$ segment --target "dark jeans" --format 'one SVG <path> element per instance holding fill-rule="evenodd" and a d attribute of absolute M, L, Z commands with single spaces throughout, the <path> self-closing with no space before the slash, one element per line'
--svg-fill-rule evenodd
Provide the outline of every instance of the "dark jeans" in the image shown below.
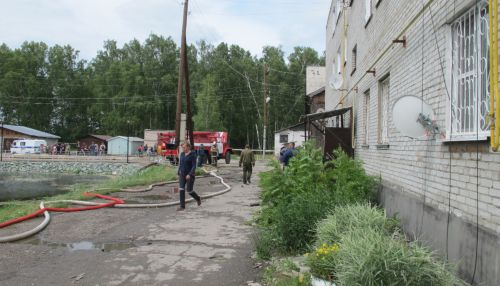
<path fill-rule="evenodd" d="M 186 190 L 196 201 L 199 201 L 200 199 L 196 192 L 193 191 L 194 182 L 196 177 L 192 176 L 189 180 L 186 180 L 186 176 L 181 175 L 180 177 L 179 175 L 179 182 L 180 202 L 180 207 L 185 208 L 185 194 Z"/>
<path fill-rule="evenodd" d="M 247 181 L 250 182 L 250 180 L 252 173 L 252 164 L 243 164 L 243 182 L 246 183 Z"/>

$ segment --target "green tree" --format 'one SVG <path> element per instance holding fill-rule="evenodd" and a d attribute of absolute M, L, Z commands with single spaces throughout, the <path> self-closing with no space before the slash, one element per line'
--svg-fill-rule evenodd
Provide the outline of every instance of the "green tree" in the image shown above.
<path fill-rule="evenodd" d="M 195 128 L 202 131 L 217 131 L 224 130 L 223 124 L 221 120 L 221 115 L 219 107 L 220 105 L 217 95 L 217 83 L 213 75 L 208 75 L 203 81 L 201 85 L 201 91 L 197 95 L 196 100 L 197 114 L 193 117 Z"/>

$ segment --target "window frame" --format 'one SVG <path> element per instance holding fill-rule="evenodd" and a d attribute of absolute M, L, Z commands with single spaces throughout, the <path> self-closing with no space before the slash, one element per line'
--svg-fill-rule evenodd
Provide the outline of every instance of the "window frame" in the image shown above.
<path fill-rule="evenodd" d="M 365 0 L 365 15 L 364 13 L 365 28 L 369 23 L 372 17 L 373 13 L 373 1 L 371 0 Z M 369 11 L 369 15 L 368 13 Z"/>
<path fill-rule="evenodd" d="M 489 14 L 487 1 L 483 0 L 458 15 L 452 22 L 447 25 L 447 46 L 448 50 L 447 57 L 448 68 L 447 85 L 450 95 L 446 99 L 446 133 L 444 141 L 480 141 L 487 140 L 490 132 L 489 126 L 486 122 L 489 109 L 489 98 L 490 94 L 489 87 L 489 46 L 488 31 L 489 27 L 488 18 Z M 472 51 L 472 56 L 462 58 L 456 55 L 456 50 L 455 41 L 457 38 L 455 27 L 458 23 L 467 17 L 470 21 L 470 13 L 473 13 L 474 20 L 473 35 L 468 37 L 474 37 L 474 39 L 482 33 L 481 41 L 475 41 L 473 44 L 476 51 L 481 51 L 481 42 L 486 38 L 486 52 L 482 54 Z M 458 76 L 457 63 L 465 62 L 469 59 L 473 59 L 477 63 L 472 66 L 472 71 L 464 72 Z M 473 125 L 472 131 L 466 132 L 463 131 L 457 132 L 458 129 L 466 129 L 467 123 L 456 122 L 460 119 L 455 119 L 454 114 L 462 112 L 466 114 L 461 117 L 468 121 L 468 128 Z M 463 86 L 462 91 L 458 86 L 460 81 L 465 78 L 464 83 L 469 75 L 472 79 L 473 89 L 467 89 Z M 476 103 L 455 107 L 453 102 L 460 102 L 459 95 L 462 102 L 476 102 L 478 93 L 481 97 L 479 105 Z M 456 94 L 460 92 L 466 91 L 473 96 L 468 98 L 466 94 Z M 467 109 L 473 108 L 473 115 L 467 115 Z M 482 21 L 486 21 L 486 31 L 483 31 Z M 482 9 L 486 9 L 486 14 L 481 16 Z M 481 66 L 484 58 L 486 62 L 486 67 Z M 479 111 L 482 107 L 486 111 Z M 481 72 L 484 68 L 485 72 Z"/>
<path fill-rule="evenodd" d="M 378 130 L 377 143 L 380 145 L 389 145 L 389 113 L 390 91 L 390 74 L 388 74 L 381 78 L 378 82 L 378 115 Z M 384 86 L 387 85 L 387 88 Z"/>
<path fill-rule="evenodd" d="M 352 50 L 351 57 L 351 77 L 354 74 L 357 68 L 357 44 L 355 44 Z"/>
<path fill-rule="evenodd" d="M 370 119 L 369 121 L 370 115 L 370 89 L 369 89 L 364 92 L 363 103 L 363 132 L 364 130 L 363 139 L 363 145 L 368 147 L 369 143 L 369 127 Z"/>

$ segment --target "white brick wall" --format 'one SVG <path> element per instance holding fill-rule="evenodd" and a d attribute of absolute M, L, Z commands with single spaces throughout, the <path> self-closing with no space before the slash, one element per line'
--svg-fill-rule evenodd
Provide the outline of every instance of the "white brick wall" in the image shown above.
<path fill-rule="evenodd" d="M 451 53 L 449 42 L 449 23 L 473 5 L 475 0 L 425 0 L 419 1 L 397 0 L 382 0 L 377 8 L 373 7 L 373 15 L 366 28 L 364 19 L 365 1 L 354 0 L 353 5 L 343 12 L 334 31 L 330 18 L 326 32 L 326 77 L 328 82 L 331 76 L 333 63 L 342 40 L 344 16 L 347 21 L 348 55 L 342 91 L 334 91 L 327 83 L 325 103 L 326 110 L 330 110 L 353 105 L 355 115 L 356 133 L 355 155 L 364 162 L 366 170 L 371 174 L 379 176 L 390 185 L 425 200 L 426 203 L 440 209 L 448 210 L 448 195 L 450 191 L 451 211 L 466 220 L 475 223 L 476 219 L 476 192 L 479 191 L 479 225 L 496 232 L 500 231 L 500 153 L 494 153 L 488 150 L 486 141 L 480 143 L 479 161 L 476 162 L 475 142 L 451 144 L 432 139 L 414 140 L 403 136 L 395 127 L 389 112 L 389 147 L 386 151 L 377 149 L 378 119 L 378 100 L 379 80 L 390 73 L 390 88 L 389 111 L 397 99 L 405 95 L 423 96 L 425 101 L 432 106 L 439 126 L 444 132 L 447 126 L 447 110 L 448 98 L 445 79 L 449 81 L 449 58 Z M 368 147 L 363 146 L 363 95 L 370 88 L 370 119 Z M 407 47 L 391 43 L 406 27 Z M 351 76 L 351 50 L 357 44 L 357 69 Z M 429 7 L 433 15 L 434 27 L 428 10 L 411 22 L 422 11 L 423 5 L 431 3 Z M 376 76 L 365 73 L 373 64 L 376 71 Z M 442 63 L 445 71 L 444 78 L 441 68 Z M 345 97 L 343 104 L 339 103 L 341 97 Z M 454 149 L 450 159 L 450 148 Z M 478 166 L 479 178 L 476 176 Z"/>

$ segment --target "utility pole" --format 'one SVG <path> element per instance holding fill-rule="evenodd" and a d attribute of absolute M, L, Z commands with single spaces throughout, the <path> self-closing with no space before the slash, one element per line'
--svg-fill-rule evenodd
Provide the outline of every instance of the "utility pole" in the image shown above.
<path fill-rule="evenodd" d="M 127 151 L 126 156 L 126 162 L 129 163 L 129 153 L 130 137 L 130 120 L 127 120 L 127 146 L 126 153 Z"/>
<path fill-rule="evenodd" d="M 192 118 L 191 104 L 190 91 L 190 85 L 189 72 L 187 54 L 186 47 L 185 50 L 183 57 L 184 57 L 184 74 L 185 80 L 186 102 L 186 127 L 187 135 L 189 139 L 189 141 L 194 151 L 195 144 L 194 146 L 194 139 L 193 134 L 194 126 Z M 184 44 L 185 48 L 187 45 L 185 34 L 182 40 Z"/>
<path fill-rule="evenodd" d="M 0 152 L 0 162 L 3 161 L 3 155 L 4 149 L 3 151 L 4 141 L 4 121 L 3 114 L 1 118 L 0 117 L 1 123 L 1 135 Z"/>
<path fill-rule="evenodd" d="M 264 64 L 263 68 L 264 78 L 264 89 L 263 96 L 264 102 L 263 133 L 263 149 L 262 151 L 263 159 L 265 158 L 266 142 L 267 129 L 268 121 L 268 103 L 269 99 L 268 92 L 268 80 L 269 70 L 267 64 Z"/>
<path fill-rule="evenodd" d="M 176 136 L 175 146 L 178 148 L 181 140 L 180 135 L 180 129 L 182 106 L 182 92 L 184 73 L 186 69 L 184 65 L 185 65 L 185 61 L 186 57 L 184 55 L 186 52 L 186 28 L 187 24 L 188 4 L 188 0 L 185 0 L 184 5 L 183 24 L 182 28 L 181 47 L 179 65 L 179 70 L 178 87 L 177 94 L 176 117 L 176 124 L 175 128 Z M 188 117 L 188 122 L 190 120 Z"/>

